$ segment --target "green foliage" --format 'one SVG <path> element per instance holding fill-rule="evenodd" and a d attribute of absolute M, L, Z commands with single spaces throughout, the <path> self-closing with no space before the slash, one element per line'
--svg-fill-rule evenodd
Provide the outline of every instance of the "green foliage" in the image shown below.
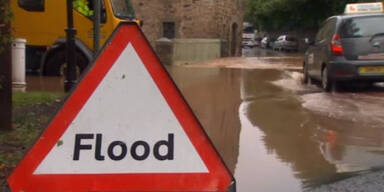
<path fill-rule="evenodd" d="M 247 0 L 246 13 L 246 20 L 252 23 L 261 30 L 266 31 L 278 31 L 301 30 L 306 30 L 317 29 L 322 22 L 327 18 L 333 15 L 338 15 L 343 13 L 346 3 L 363 2 L 371 2 L 375 0 Z"/>
<path fill-rule="evenodd" d="M 12 14 L 10 7 L 7 1 L 8 0 L 0 0 L 0 53 L 4 48 L 3 46 L 11 41 L 11 36 L 9 31 L 4 29 L 6 27 L 7 27 L 11 20 L 13 15 Z"/>

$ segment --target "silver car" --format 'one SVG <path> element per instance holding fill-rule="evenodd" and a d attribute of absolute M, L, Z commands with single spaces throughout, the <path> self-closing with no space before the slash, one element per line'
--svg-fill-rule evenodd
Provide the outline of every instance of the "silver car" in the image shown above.
<path fill-rule="evenodd" d="M 274 43 L 273 49 L 275 50 L 284 51 L 298 51 L 298 42 L 297 38 L 287 35 L 282 35 L 278 37 Z"/>
<path fill-rule="evenodd" d="M 318 32 L 314 41 L 309 43 L 309 47 L 305 54 L 303 70 L 304 74 L 304 80 L 309 83 L 311 79 L 319 80 L 324 90 L 329 91 L 336 85 L 347 82 L 362 81 L 371 83 L 384 81 L 384 14 L 379 13 L 377 14 L 358 14 L 334 16 L 326 20 Z"/>

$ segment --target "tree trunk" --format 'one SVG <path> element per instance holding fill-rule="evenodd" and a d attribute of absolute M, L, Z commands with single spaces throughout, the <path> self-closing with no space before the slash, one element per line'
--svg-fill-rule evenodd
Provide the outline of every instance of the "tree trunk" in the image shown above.
<path fill-rule="evenodd" d="M 12 126 L 12 81 L 11 74 L 12 76 L 11 61 L 11 45 L 9 41 L 8 43 L 0 44 L 0 130 L 11 130 Z M 6 25 L 0 26 L 0 34 L 4 35 L 5 34 L 10 34 L 10 25 Z M 5 23 L 4 18 L 0 18 L 0 23 Z M 9 0 L 4 2 L 9 5 Z M 2 7 L 8 7 L 4 5 L 0 5 Z"/>

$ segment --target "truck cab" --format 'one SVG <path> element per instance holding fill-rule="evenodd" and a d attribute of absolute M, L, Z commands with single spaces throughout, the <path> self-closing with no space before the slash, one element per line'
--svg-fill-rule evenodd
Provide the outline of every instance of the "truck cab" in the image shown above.
<path fill-rule="evenodd" d="M 11 0 L 11 6 L 14 16 L 11 22 L 12 34 L 14 38 L 22 38 L 27 40 L 26 57 L 27 72 L 40 74 L 50 76 L 59 76 L 63 75 L 66 66 L 65 57 L 66 53 L 65 48 L 66 37 L 65 30 L 67 26 L 66 0 Z M 93 14 L 83 14 L 85 12 L 74 8 L 73 15 L 74 24 L 76 31 L 76 49 L 77 70 L 80 74 L 93 59 L 93 37 Z M 134 13 L 130 1 L 124 0 L 100 0 L 101 4 L 101 12 L 100 45 L 102 46 L 117 26 L 122 22 L 133 21 L 138 22 L 134 18 Z M 88 6 L 89 10 L 93 13 L 93 0 L 81 0 Z"/>

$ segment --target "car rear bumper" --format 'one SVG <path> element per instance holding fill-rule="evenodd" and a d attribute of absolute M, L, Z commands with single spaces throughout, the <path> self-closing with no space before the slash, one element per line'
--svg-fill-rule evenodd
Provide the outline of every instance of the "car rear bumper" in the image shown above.
<path fill-rule="evenodd" d="M 369 81 L 380 82 L 378 81 L 384 82 L 384 60 L 376 61 L 349 61 L 345 60 L 342 61 L 329 62 L 328 67 L 329 74 L 329 78 L 335 81 Z M 371 71 L 366 69 L 376 69 Z"/>
<path fill-rule="evenodd" d="M 252 47 L 257 46 L 257 43 L 253 41 L 244 41 L 243 39 L 242 44 L 244 46 L 248 46 Z"/>

